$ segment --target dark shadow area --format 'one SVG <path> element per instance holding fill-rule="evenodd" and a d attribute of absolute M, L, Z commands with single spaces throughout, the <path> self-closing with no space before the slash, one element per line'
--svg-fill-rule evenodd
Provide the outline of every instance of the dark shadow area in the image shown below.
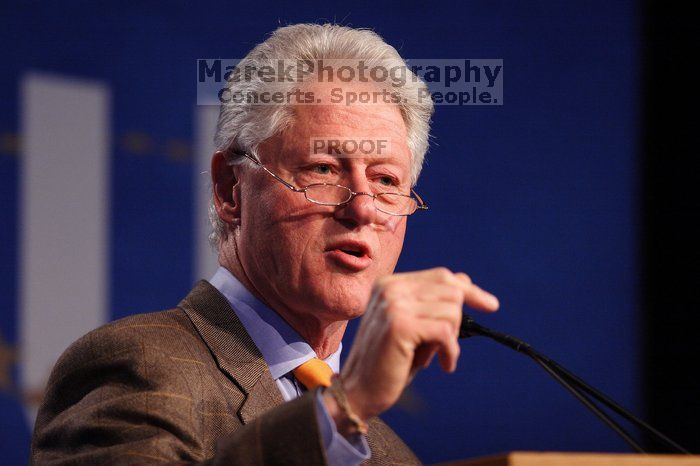
<path fill-rule="evenodd" d="M 696 142 L 698 129 L 697 108 L 691 104 L 697 100 L 697 75 L 692 71 L 698 50 L 697 25 L 688 8 L 665 2 L 645 2 L 644 115 L 642 138 L 643 162 L 643 228 L 642 232 L 643 282 L 642 302 L 645 315 L 644 381 L 647 416 L 651 424 L 694 453 L 700 452 L 700 387 L 697 313 L 700 309 L 698 241 L 698 179 Z"/>

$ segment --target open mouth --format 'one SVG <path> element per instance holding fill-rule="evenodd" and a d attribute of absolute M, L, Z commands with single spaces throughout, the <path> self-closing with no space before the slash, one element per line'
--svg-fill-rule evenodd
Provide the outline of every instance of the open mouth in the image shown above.
<path fill-rule="evenodd" d="M 361 257 L 365 255 L 364 252 L 359 251 L 350 249 L 343 248 L 339 250 L 342 252 L 351 255 L 355 257 Z"/>
<path fill-rule="evenodd" d="M 327 250 L 330 251 L 335 250 L 358 258 L 363 257 L 371 257 L 370 249 L 368 245 L 362 241 L 350 240 L 344 240 L 336 242 L 330 245 Z"/>
<path fill-rule="evenodd" d="M 354 271 L 360 271 L 369 267 L 372 262 L 372 255 L 370 247 L 365 243 L 361 241 L 347 240 L 343 240 L 330 245 L 326 250 L 329 258 L 342 267 Z"/>

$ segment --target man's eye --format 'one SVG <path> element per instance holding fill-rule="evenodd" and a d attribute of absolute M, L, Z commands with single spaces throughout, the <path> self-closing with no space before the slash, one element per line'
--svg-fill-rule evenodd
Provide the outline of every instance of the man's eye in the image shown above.
<path fill-rule="evenodd" d="M 393 178 L 389 176 L 384 176 L 379 178 L 379 182 L 383 185 L 388 186 L 397 186 L 398 182 Z"/>
<path fill-rule="evenodd" d="M 332 170 L 331 166 L 326 164 L 321 164 L 310 167 L 312 168 L 310 169 L 316 173 L 325 175 L 329 174 L 333 171 Z"/>

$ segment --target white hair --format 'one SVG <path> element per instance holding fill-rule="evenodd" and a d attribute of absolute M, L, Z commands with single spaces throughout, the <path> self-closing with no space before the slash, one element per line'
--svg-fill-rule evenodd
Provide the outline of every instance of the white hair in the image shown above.
<path fill-rule="evenodd" d="M 265 67 L 275 68 L 279 59 L 300 64 L 322 60 L 361 60 L 367 63 L 377 64 L 387 69 L 403 69 L 405 74 L 399 86 L 392 88 L 392 92 L 398 97 L 398 103 L 407 131 L 407 145 L 412 155 L 411 184 L 416 184 L 429 143 L 430 118 L 433 112 L 433 105 L 424 82 L 412 73 L 397 51 L 373 31 L 330 24 L 298 24 L 277 28 L 269 38 L 254 48 L 237 66 L 235 73 L 243 73 L 242 79 L 229 79 L 226 86 L 229 92 L 244 96 L 259 95 L 265 92 L 292 92 L 301 84 L 288 80 L 270 82 L 244 70 L 259 70 Z M 245 151 L 257 157 L 257 149 L 260 143 L 281 132 L 290 125 L 293 117 L 293 103 L 260 105 L 243 99 L 240 103 L 222 103 L 214 141 L 218 151 Z M 209 238 L 212 245 L 217 249 L 221 240 L 227 237 L 227 226 L 218 216 L 212 198 L 209 208 L 209 216 L 213 229 Z M 295 68 L 294 73 L 305 71 L 302 66 Z"/>

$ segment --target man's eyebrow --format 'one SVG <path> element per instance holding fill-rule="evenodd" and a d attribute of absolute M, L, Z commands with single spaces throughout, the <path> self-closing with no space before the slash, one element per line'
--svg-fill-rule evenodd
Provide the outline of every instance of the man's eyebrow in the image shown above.
<path fill-rule="evenodd" d="M 375 159 L 374 158 L 374 162 L 370 161 L 367 165 L 368 168 L 374 167 L 382 165 L 388 168 L 392 169 L 393 174 L 399 177 L 400 181 L 403 182 L 407 180 L 410 176 L 410 164 L 405 164 L 398 159 L 394 157 L 387 157 L 389 158 Z"/>

